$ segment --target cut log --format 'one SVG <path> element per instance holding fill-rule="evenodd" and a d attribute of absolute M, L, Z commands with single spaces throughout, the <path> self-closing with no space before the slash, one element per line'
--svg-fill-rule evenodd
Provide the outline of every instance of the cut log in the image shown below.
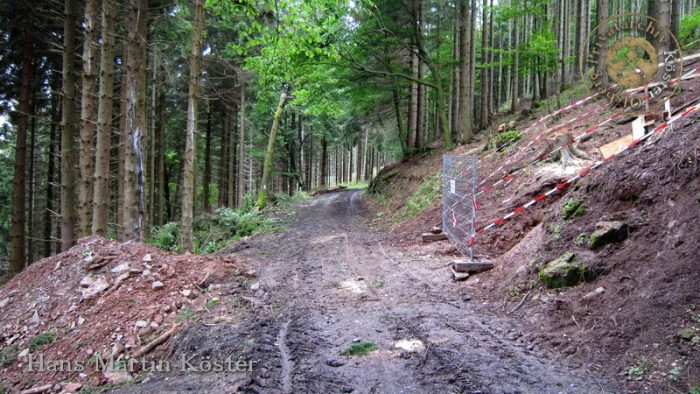
<path fill-rule="evenodd" d="M 424 233 L 421 235 L 423 243 L 424 242 L 431 242 L 440 241 L 448 239 L 447 235 L 445 233 L 441 233 L 435 234 L 436 233 L 426 232 L 428 233 Z"/>
<path fill-rule="evenodd" d="M 490 270 L 495 266 L 487 261 L 461 260 L 454 260 L 452 265 L 453 269 L 457 272 L 474 274 Z"/>
<path fill-rule="evenodd" d="M 439 226 L 433 226 L 429 233 L 438 234 L 442 233 L 442 228 Z"/>

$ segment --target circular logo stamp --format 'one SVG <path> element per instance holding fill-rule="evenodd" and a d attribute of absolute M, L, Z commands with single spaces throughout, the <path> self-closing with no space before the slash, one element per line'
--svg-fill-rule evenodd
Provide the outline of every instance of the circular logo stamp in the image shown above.
<path fill-rule="evenodd" d="M 594 28 L 588 37 L 586 45 L 582 47 L 580 70 L 583 83 L 598 102 L 628 112 L 643 112 L 653 103 L 662 102 L 671 97 L 679 88 L 683 69 L 681 49 L 665 50 L 657 50 L 652 41 L 657 42 L 661 48 L 680 48 L 678 41 L 667 27 L 662 25 L 655 19 L 642 14 L 621 14 L 609 17 Z"/>

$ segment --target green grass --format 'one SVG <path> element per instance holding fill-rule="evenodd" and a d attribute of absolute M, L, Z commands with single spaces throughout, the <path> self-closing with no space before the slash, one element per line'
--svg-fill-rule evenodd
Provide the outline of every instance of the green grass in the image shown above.
<path fill-rule="evenodd" d="M 343 356 L 351 357 L 358 356 L 364 356 L 368 354 L 377 349 L 377 345 L 373 342 L 364 342 L 360 343 L 354 344 L 342 353 Z"/>
<path fill-rule="evenodd" d="M 441 173 L 439 172 L 423 182 L 413 195 L 408 198 L 402 210 L 395 215 L 395 219 L 400 220 L 410 217 L 415 217 L 427 208 L 439 201 L 441 197 Z"/>
<path fill-rule="evenodd" d="M 16 359 L 19 349 L 15 346 L 11 346 L 13 347 L 8 347 L 4 349 L 0 350 L 0 367 L 4 367 L 8 366 L 13 363 Z"/>
<path fill-rule="evenodd" d="M 176 323 L 181 323 L 185 321 L 189 320 L 195 316 L 196 312 L 192 310 L 184 308 L 182 309 L 181 309 L 176 318 Z"/>
<path fill-rule="evenodd" d="M 57 335 L 53 332 L 47 332 L 40 334 L 33 337 L 28 341 L 28 348 L 33 351 L 51 343 L 56 339 Z"/>
<path fill-rule="evenodd" d="M 219 300 L 214 299 L 210 299 L 205 302 L 205 308 L 207 309 L 211 309 L 215 307 L 221 303 Z"/>

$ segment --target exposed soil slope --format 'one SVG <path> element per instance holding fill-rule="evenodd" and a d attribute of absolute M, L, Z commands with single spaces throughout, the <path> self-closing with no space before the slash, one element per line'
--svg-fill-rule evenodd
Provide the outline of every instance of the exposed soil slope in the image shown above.
<path fill-rule="evenodd" d="M 700 259 L 700 114 L 696 112 L 626 153 L 595 170 L 575 184 L 478 237 L 475 252 L 497 264 L 495 269 L 458 285 L 485 302 L 489 309 L 506 314 L 516 308 L 514 322 L 530 333 L 527 338 L 568 358 L 586 365 L 599 365 L 616 373 L 629 389 L 653 392 L 675 390 L 685 391 L 700 384 Z M 588 164 L 582 161 L 565 167 L 561 163 L 540 162 L 515 173 L 513 177 L 479 197 L 479 224 L 483 225 L 502 216 L 580 171 Z M 506 170 L 528 164 L 546 146 L 546 142 L 565 132 L 578 135 L 610 117 L 611 112 L 596 111 L 596 104 L 590 103 L 576 108 L 543 127 L 533 129 L 521 142 L 499 154 L 481 153 L 480 177 L 484 177 L 515 157 Z M 427 158 L 420 157 L 390 168 L 379 177 L 391 177 L 391 189 L 376 191 L 389 194 L 389 198 L 371 205 L 380 218 L 400 209 L 423 181 L 440 169 L 439 151 Z M 448 241 L 421 245 L 419 235 L 441 221 L 442 208 L 439 202 L 418 215 L 397 225 L 381 219 L 376 225 L 393 228 L 387 238 L 406 251 L 459 256 Z M 561 290 L 547 290 L 537 278 L 543 264 L 571 251 L 577 258 L 604 273 L 592 282 Z M 620 220 L 630 227 L 629 237 L 623 242 L 592 250 L 586 244 L 597 223 L 603 220 Z M 600 127 L 578 147 L 596 159 L 600 158 L 598 147 L 631 132 L 630 124 L 619 118 Z M 677 107 L 699 99 L 700 83 L 696 77 L 672 100 Z M 562 219 L 562 206 L 571 199 L 583 202 L 587 213 L 573 220 Z M 481 144 L 458 147 L 448 154 L 455 155 L 481 150 Z M 516 128 L 524 131 L 540 114 L 520 122 Z M 502 172 L 490 179 L 491 184 L 506 174 Z M 586 295 L 601 286 L 603 293 Z M 449 270 L 443 270 L 445 281 L 449 281 Z M 530 147 L 525 146 L 541 134 Z"/>

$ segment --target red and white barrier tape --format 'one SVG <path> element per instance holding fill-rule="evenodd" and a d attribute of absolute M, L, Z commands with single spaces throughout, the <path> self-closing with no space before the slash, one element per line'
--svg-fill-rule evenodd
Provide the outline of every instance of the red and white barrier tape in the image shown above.
<path fill-rule="evenodd" d="M 506 215 L 492 221 L 487 225 L 481 227 L 471 236 L 474 238 L 478 235 L 508 220 L 518 214 L 534 205 L 538 202 L 550 197 L 559 191 L 564 189 L 587 175 L 593 170 L 597 169 L 604 164 L 647 139 L 652 135 L 661 132 L 667 128 L 673 123 L 679 119 L 686 116 L 695 111 L 700 110 L 700 103 L 690 107 L 661 124 L 647 134 L 624 147 L 614 154 L 604 160 L 600 160 L 583 170 L 578 174 L 571 178 L 557 185 L 549 191 L 539 195 L 527 203 L 520 206 Z"/>

